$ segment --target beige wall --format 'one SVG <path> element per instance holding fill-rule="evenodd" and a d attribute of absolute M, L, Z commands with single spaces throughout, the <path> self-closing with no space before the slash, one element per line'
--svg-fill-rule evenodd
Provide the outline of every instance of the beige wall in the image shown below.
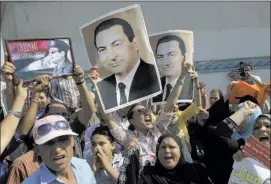
<path fill-rule="evenodd" d="M 141 6 L 149 34 L 166 30 L 181 29 L 190 30 L 194 31 L 195 43 L 195 51 L 194 58 L 196 61 L 203 60 L 227 59 L 245 57 L 270 56 L 270 6 L 269 2 L 138 2 Z M 137 2 L 8 2 L 12 4 L 6 8 L 2 25 L 2 30 L 4 38 L 25 37 L 40 37 L 63 36 L 70 36 L 72 39 L 77 62 L 85 68 L 89 68 L 89 63 L 79 31 L 79 27 L 97 17 L 114 10 L 136 3 Z"/>

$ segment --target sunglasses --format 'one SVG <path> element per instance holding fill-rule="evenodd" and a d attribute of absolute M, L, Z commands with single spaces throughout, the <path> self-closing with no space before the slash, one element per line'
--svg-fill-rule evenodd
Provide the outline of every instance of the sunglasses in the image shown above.
<path fill-rule="evenodd" d="M 134 111 L 133 115 L 139 116 L 147 114 L 147 115 L 150 114 L 151 111 L 149 109 L 143 108 L 142 109 L 138 109 Z"/>
<path fill-rule="evenodd" d="M 58 121 L 53 124 L 50 123 L 44 124 L 39 127 L 38 126 L 37 133 L 39 136 L 43 136 L 47 134 L 54 128 L 58 130 L 69 130 L 70 128 L 70 126 L 68 122 L 64 121 Z"/>

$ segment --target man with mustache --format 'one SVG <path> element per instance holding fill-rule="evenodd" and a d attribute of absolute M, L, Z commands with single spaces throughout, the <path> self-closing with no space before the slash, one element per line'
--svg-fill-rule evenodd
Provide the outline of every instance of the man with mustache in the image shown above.
<path fill-rule="evenodd" d="M 98 53 L 99 60 L 107 72 L 111 73 L 112 75 L 98 82 L 97 85 L 101 96 L 101 100 L 104 104 L 106 110 L 110 109 L 129 102 L 145 97 L 154 93 L 159 92 L 160 88 L 156 70 L 154 65 L 147 63 L 140 58 L 138 51 L 139 49 L 134 32 L 130 24 L 125 20 L 118 18 L 113 18 L 104 21 L 96 27 L 94 35 L 94 44 Z"/>

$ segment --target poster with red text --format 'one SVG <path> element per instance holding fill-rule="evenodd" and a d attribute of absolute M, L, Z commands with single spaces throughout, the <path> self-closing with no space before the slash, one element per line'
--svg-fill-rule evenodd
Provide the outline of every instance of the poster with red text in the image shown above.
<path fill-rule="evenodd" d="M 31 80 L 35 78 L 39 75 L 46 74 L 54 76 L 63 76 L 68 75 L 73 73 L 74 67 L 74 61 L 72 51 L 71 42 L 69 38 L 51 38 L 47 39 L 39 38 L 41 39 L 36 39 L 6 40 L 6 47 L 9 55 L 9 59 L 14 65 L 16 69 L 15 74 L 15 79 Z"/>
<path fill-rule="evenodd" d="M 254 159 L 262 164 L 269 169 L 270 169 L 270 148 L 269 148 L 257 140 L 255 137 L 251 136 L 250 136 L 246 144 L 243 149 L 243 156 L 245 157 L 249 157 Z"/>

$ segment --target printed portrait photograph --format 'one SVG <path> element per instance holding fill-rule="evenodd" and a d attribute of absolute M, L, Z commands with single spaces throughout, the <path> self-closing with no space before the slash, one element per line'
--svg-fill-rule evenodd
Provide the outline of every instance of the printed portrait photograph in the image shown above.
<path fill-rule="evenodd" d="M 26 80 L 31 80 L 35 79 L 38 75 L 47 74 L 53 76 L 64 76 L 68 75 L 73 74 L 74 68 L 74 62 L 71 45 L 71 42 L 69 38 L 41 38 L 39 39 L 34 39 L 6 40 L 6 45 L 9 56 L 10 61 L 14 64 L 16 68 L 15 75 L 16 80 L 21 79 Z"/>
<path fill-rule="evenodd" d="M 96 88 L 102 105 L 105 112 L 108 113 L 151 98 L 161 93 L 161 86 L 159 73 L 149 41 L 144 19 L 139 5 L 135 5 L 117 10 L 96 19 L 84 25 L 80 28 L 82 37 L 84 42 L 91 66 L 97 66 L 100 78 L 96 83 Z"/>
<path fill-rule="evenodd" d="M 189 62 L 193 65 L 193 55 L 194 49 L 193 42 L 193 32 L 184 30 L 171 30 L 173 31 L 168 31 L 157 33 L 150 35 L 150 41 L 153 52 L 155 56 L 156 62 L 159 70 L 161 86 L 162 86 L 162 93 L 153 98 L 152 101 L 153 104 L 165 104 L 170 93 L 174 87 L 182 71 L 182 65 L 185 60 Z M 192 102 L 194 89 L 193 84 L 193 80 L 190 79 L 188 73 L 185 78 L 184 84 L 179 98 L 178 103 L 186 103 Z"/>

